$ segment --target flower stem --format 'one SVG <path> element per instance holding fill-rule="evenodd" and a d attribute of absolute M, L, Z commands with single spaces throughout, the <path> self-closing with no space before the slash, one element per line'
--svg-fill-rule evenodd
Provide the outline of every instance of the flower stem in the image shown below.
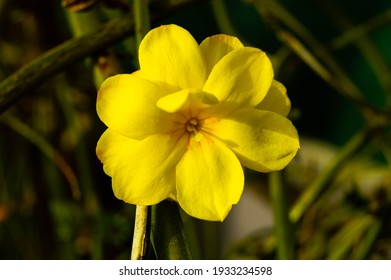
<path fill-rule="evenodd" d="M 192 259 L 184 233 L 183 224 L 177 204 L 174 202 L 164 201 L 152 207 L 151 235 L 151 239 L 156 255 L 158 259 L 177 260 L 181 260 Z"/>
<path fill-rule="evenodd" d="M 148 0 L 133 0 L 133 8 L 134 14 L 133 12 L 135 23 L 135 34 L 136 38 L 137 46 L 138 47 L 141 41 L 146 34 L 150 29 L 150 20 L 148 8 Z"/>
<path fill-rule="evenodd" d="M 338 171 L 343 164 L 350 158 L 355 155 L 356 152 L 360 150 L 365 143 L 368 138 L 369 130 L 364 130 L 359 132 L 349 140 L 349 141 L 336 155 L 316 178 L 308 187 L 305 192 L 301 195 L 296 203 L 291 210 L 289 214 L 290 219 L 293 224 L 297 223 L 302 217 L 306 211 L 318 198 L 321 194 L 326 188 L 334 176 Z"/>
<path fill-rule="evenodd" d="M 278 259 L 294 259 L 294 247 L 292 228 L 288 215 L 288 208 L 286 198 L 286 190 L 283 183 L 282 178 L 281 172 L 272 172 L 269 176 L 270 193 L 271 197 L 274 218 L 275 224 L 275 233 L 277 241 L 277 253 Z"/>
<path fill-rule="evenodd" d="M 142 260 L 145 255 L 146 241 L 145 243 L 147 229 L 148 213 L 148 206 L 142 206 L 138 205 L 137 207 L 136 205 L 136 215 L 135 220 L 133 240 L 131 256 L 131 260 Z"/>

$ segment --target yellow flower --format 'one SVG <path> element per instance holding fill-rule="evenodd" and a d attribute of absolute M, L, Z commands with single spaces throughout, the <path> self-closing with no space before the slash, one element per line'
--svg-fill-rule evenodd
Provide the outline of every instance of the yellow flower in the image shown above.
<path fill-rule="evenodd" d="M 239 201 L 244 187 L 244 175 L 242 166 L 261 172 L 268 172 L 282 169 L 290 162 L 299 148 L 298 133 L 286 116 L 290 110 L 290 103 L 284 86 L 273 79 L 272 65 L 264 52 L 256 48 L 246 47 L 235 37 L 224 35 L 217 35 L 207 38 L 199 45 L 185 29 L 175 25 L 166 25 L 151 30 L 140 43 L 139 54 L 140 70 L 130 74 L 121 74 L 109 78 L 101 85 L 97 100 L 97 111 L 100 118 L 108 127 L 99 140 L 96 151 L 106 173 L 112 177 L 113 190 L 116 197 L 130 204 L 143 205 L 152 205 L 168 198 L 176 200 L 184 211 L 190 215 L 205 220 L 224 220 L 233 205 Z"/>

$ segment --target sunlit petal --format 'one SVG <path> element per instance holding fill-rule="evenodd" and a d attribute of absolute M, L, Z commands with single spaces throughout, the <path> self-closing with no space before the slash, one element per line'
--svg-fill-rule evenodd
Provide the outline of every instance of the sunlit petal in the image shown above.
<path fill-rule="evenodd" d="M 241 106 L 255 106 L 261 102 L 270 88 L 273 78 L 273 69 L 270 61 L 264 52 L 258 49 L 247 47 L 243 47 L 230 52 L 221 59 L 214 67 L 203 89 L 204 91 L 212 93 L 221 101 L 235 103 Z"/>
<path fill-rule="evenodd" d="M 207 68 L 208 75 L 217 62 L 223 57 L 230 52 L 235 49 L 242 48 L 243 45 L 238 38 L 231 36 L 223 34 L 219 34 L 205 38 L 200 45 L 200 49 L 205 60 Z"/>
<path fill-rule="evenodd" d="M 244 109 L 236 112 L 226 119 L 217 120 L 215 124 L 211 124 L 208 132 L 224 142 L 233 150 L 240 160 L 243 165 L 251 169 L 262 172 L 268 172 L 282 169 L 287 165 L 296 154 L 299 148 L 299 141 L 297 132 L 290 120 L 276 113 L 254 109 Z"/>
<path fill-rule="evenodd" d="M 202 219 L 220 221 L 224 219 L 230 210 L 233 204 L 238 202 L 242 193 L 244 184 L 244 177 L 241 165 L 234 153 L 222 144 L 218 142 L 208 139 L 204 139 L 199 142 L 193 142 L 178 164 L 177 169 L 176 181 L 177 185 L 177 198 L 180 205 L 189 215 Z"/>
<path fill-rule="evenodd" d="M 112 178 L 113 191 L 116 197 L 130 204 L 143 205 L 153 205 L 165 199 L 173 192 L 175 192 L 175 166 L 184 152 L 188 141 L 176 139 L 169 135 L 152 135 L 141 141 L 135 141 L 115 133 L 108 129 L 102 136 L 97 148 L 100 159 L 104 162 L 105 170 Z"/>
<path fill-rule="evenodd" d="M 99 159 L 103 164 L 103 168 L 106 174 L 112 177 L 116 166 L 118 162 L 124 154 L 129 154 L 139 141 L 123 136 L 108 128 L 101 136 L 97 144 L 96 153 Z"/>
<path fill-rule="evenodd" d="M 169 121 L 170 116 L 155 106 L 158 99 L 168 93 L 165 89 L 152 82 L 139 77 L 135 75 L 123 74 L 107 78 L 99 89 L 97 101 L 97 111 L 100 118 L 108 127 L 122 134 L 132 138 L 141 139 L 153 133 L 163 133 L 171 130 L 172 121 Z"/>
<path fill-rule="evenodd" d="M 164 25 L 152 30 L 145 36 L 140 45 L 139 50 L 139 61 L 141 70 L 144 77 L 153 81 L 158 81 L 165 82 L 172 85 L 175 85 L 182 89 L 189 88 L 201 88 L 205 82 L 207 75 L 205 62 L 200 50 L 198 44 L 188 31 L 176 25 Z"/>

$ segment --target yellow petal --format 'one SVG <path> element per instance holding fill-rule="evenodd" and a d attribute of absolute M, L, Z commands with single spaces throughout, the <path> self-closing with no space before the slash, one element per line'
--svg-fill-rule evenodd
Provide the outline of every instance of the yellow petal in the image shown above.
<path fill-rule="evenodd" d="M 113 190 L 116 197 L 130 204 L 143 205 L 153 205 L 169 197 L 171 193 L 175 193 L 175 166 L 185 151 L 187 143 L 187 139 L 179 140 L 168 135 L 152 135 L 141 141 L 134 141 L 118 134 L 109 129 L 102 136 L 101 140 L 98 143 L 98 155 L 112 179 Z"/>
<path fill-rule="evenodd" d="M 198 44 L 188 31 L 176 25 L 164 25 L 152 30 L 145 36 L 140 45 L 139 50 L 139 61 L 141 70 L 143 74 L 147 79 L 165 82 L 171 85 L 175 85 L 182 89 L 187 88 L 201 88 L 205 82 L 206 78 L 206 65 L 199 48 Z"/>
<path fill-rule="evenodd" d="M 156 107 L 156 103 L 159 98 L 167 94 L 167 90 L 161 87 L 156 84 L 132 74 L 122 74 L 107 78 L 99 89 L 97 101 L 97 111 L 100 118 L 108 127 L 124 135 L 132 138 L 141 139 L 153 133 L 164 133 L 170 130 L 171 128 L 168 114 Z"/>
<path fill-rule="evenodd" d="M 218 103 L 217 99 L 214 95 L 195 89 L 185 89 L 174 93 L 170 94 L 159 99 L 157 103 L 157 107 L 167 112 L 172 113 L 185 110 L 197 110 L 210 105 L 214 105 Z"/>
<path fill-rule="evenodd" d="M 242 106 L 254 106 L 258 104 L 262 101 L 270 87 L 273 79 L 273 69 L 270 61 L 264 52 L 256 48 L 244 47 L 231 51 L 226 55 L 216 64 L 204 86 L 203 90 L 212 93 L 221 101 L 235 103 Z"/>
<path fill-rule="evenodd" d="M 200 44 L 200 49 L 206 62 L 207 72 L 209 74 L 215 65 L 220 59 L 233 50 L 238 48 L 242 48 L 243 45 L 238 38 L 231 36 L 223 34 L 220 34 L 208 37 Z"/>
<path fill-rule="evenodd" d="M 121 135 L 108 128 L 102 135 L 98 141 L 96 149 L 96 153 L 99 159 L 103 164 L 103 169 L 106 174 L 112 177 L 116 166 L 119 161 L 124 154 L 129 154 L 132 149 L 136 146 L 139 141 Z"/>
<path fill-rule="evenodd" d="M 244 184 L 244 177 L 242 168 L 236 156 L 224 145 L 209 138 L 208 141 L 193 142 L 189 149 L 178 163 L 176 171 L 177 193 L 176 197 L 182 209 L 190 215 L 200 219 L 215 221 L 222 221 L 228 214 L 233 204 L 238 202 L 242 193 Z"/>
<path fill-rule="evenodd" d="M 257 109 L 271 111 L 279 114 L 286 117 L 289 113 L 291 108 L 291 103 L 287 95 L 287 91 L 284 85 L 277 81 L 273 80 L 272 84 L 267 94 L 260 104 L 256 106 Z"/>
<path fill-rule="evenodd" d="M 236 112 L 227 119 L 222 119 L 216 122 L 213 127 L 209 132 L 219 139 L 226 143 L 235 153 L 238 157 L 243 165 L 251 169 L 261 172 L 268 172 L 282 169 L 289 163 L 296 154 L 299 148 L 299 141 L 297 132 L 290 120 L 276 113 L 268 111 L 263 111 L 255 109 L 244 109 Z M 205 124 L 204 130 L 209 129 Z"/>

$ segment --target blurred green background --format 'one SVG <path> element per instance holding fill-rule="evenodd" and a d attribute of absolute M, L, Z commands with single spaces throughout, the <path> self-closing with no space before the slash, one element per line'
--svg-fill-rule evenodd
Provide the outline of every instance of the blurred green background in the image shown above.
<path fill-rule="evenodd" d="M 291 237 L 294 243 L 294 257 L 300 259 L 391 259 L 391 140 L 390 130 L 391 102 L 391 2 L 384 0 L 363 1 L 343 0 L 218 1 L 150 0 L 151 27 L 172 22 L 186 28 L 199 42 L 213 34 L 224 33 L 236 36 L 243 42 L 266 51 L 274 64 L 276 78 L 286 86 L 292 103 L 291 118 L 299 132 L 302 147 L 297 157 L 282 174 L 286 190 L 288 208 L 292 208 L 304 192 L 323 176 L 322 189 L 294 226 Z M 115 198 L 112 192 L 110 178 L 105 175 L 95 153 L 95 146 L 105 127 L 97 117 L 95 106 L 97 89 L 104 78 L 113 74 L 132 72 L 138 68 L 134 35 L 130 35 L 61 69 L 56 75 L 48 77 L 39 87 L 30 89 L 0 116 L 0 259 L 129 259 L 133 230 L 134 206 L 125 204 Z M 72 38 L 88 35 L 101 25 L 118 18 L 133 17 L 131 0 L 75 1 L 27 0 L 0 0 L 0 82 L 47 51 Z M 278 259 L 267 175 L 247 172 L 247 185 L 243 199 L 225 222 L 215 223 L 196 220 L 182 214 L 194 259 Z M 352 137 L 362 129 L 370 129 L 371 133 L 345 156 Z M 324 175 L 332 158 L 341 159 L 328 174 Z M 252 210 L 260 211 L 259 215 L 250 215 Z M 254 208 L 245 209 L 254 202 Z M 151 250 L 149 258 L 155 257 Z"/>

